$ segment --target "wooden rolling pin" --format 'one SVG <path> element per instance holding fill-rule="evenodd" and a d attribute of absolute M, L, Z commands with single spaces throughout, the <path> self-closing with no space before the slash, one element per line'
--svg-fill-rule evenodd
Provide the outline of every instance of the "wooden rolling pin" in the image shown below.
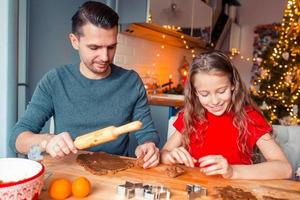
<path fill-rule="evenodd" d="M 129 123 L 119 127 L 111 126 L 95 131 L 85 134 L 76 138 L 74 142 L 76 148 L 80 149 L 84 149 L 88 148 L 104 143 L 117 139 L 120 135 L 130 132 L 138 130 L 142 127 L 142 122 L 138 121 L 134 121 L 134 122 Z"/>

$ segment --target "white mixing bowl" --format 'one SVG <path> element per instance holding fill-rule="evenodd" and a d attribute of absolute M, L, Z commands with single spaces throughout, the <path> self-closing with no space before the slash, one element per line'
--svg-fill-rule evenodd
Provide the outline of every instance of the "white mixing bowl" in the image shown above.
<path fill-rule="evenodd" d="M 21 200 L 27 199 L 25 200 L 37 199 L 41 191 L 44 181 L 44 177 L 45 167 L 41 163 L 34 161 L 26 159 L 20 158 L 0 158 L 0 200 L 16 200 L 23 199 Z"/>

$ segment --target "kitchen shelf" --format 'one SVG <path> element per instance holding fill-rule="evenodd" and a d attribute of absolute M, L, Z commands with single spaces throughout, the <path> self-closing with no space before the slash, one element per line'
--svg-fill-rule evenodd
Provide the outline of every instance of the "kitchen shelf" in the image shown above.
<path fill-rule="evenodd" d="M 173 46 L 182 48 L 186 48 L 187 44 L 190 48 L 205 49 L 206 49 L 207 43 L 203 40 L 201 38 L 197 38 L 189 36 L 173 30 L 169 30 L 159 25 L 154 24 L 150 23 L 132 23 L 127 25 L 123 24 L 121 26 L 121 30 L 124 34 L 138 37 L 161 43 L 166 44 Z M 186 42 L 186 44 L 184 44 L 184 39 Z"/>

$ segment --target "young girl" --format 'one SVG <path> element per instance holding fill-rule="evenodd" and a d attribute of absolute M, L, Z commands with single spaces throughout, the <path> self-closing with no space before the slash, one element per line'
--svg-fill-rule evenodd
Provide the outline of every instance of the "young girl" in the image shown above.
<path fill-rule="evenodd" d="M 243 83 L 237 70 L 231 63 L 228 57 L 224 54 L 217 51 L 204 53 L 193 60 L 185 90 L 185 105 L 174 124 L 176 130 L 164 146 L 161 152 L 161 159 L 162 163 L 169 164 L 181 163 L 189 167 L 199 166 L 201 171 L 207 175 L 214 175 L 219 174 L 228 179 L 273 179 L 290 178 L 292 171 L 291 165 L 282 151 L 270 134 L 272 129 L 252 101 Z M 252 164 L 251 157 L 255 144 L 265 157 L 266 162 L 256 164 Z"/>

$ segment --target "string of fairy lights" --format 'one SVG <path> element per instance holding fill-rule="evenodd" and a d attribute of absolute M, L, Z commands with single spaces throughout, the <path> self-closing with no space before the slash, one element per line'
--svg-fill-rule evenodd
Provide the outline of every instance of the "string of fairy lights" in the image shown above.
<path fill-rule="evenodd" d="M 238 58 L 238 57 L 242 60 L 248 61 L 249 62 L 257 60 L 255 58 L 251 59 L 250 57 L 243 56 L 237 48 L 232 48 L 230 52 L 230 59 Z M 185 38 L 185 36 L 183 33 L 180 37 L 182 43 L 185 48 L 185 49 L 190 50 L 191 56 L 192 58 L 196 57 L 196 52 L 194 48 L 190 46 Z M 179 32 L 181 31 L 181 27 L 172 25 L 163 25 L 163 29 L 164 27 L 165 29 Z M 152 18 L 151 13 L 150 16 L 148 18 L 147 23 L 152 23 Z M 160 45 L 161 49 L 165 49 L 167 47 L 163 44 Z M 164 39 L 166 39 L 168 37 L 164 34 L 163 34 L 160 36 Z M 161 54 L 157 52 L 155 56 L 160 57 L 161 55 Z M 151 65 L 156 66 L 155 62 Z M 210 45 L 213 46 L 212 42 Z"/>
<path fill-rule="evenodd" d="M 186 40 L 184 35 L 182 34 L 181 36 L 180 34 L 180 38 L 182 43 L 185 48 L 185 49 L 190 50 L 190 52 L 193 58 L 195 57 L 195 52 L 194 48 L 191 48 L 191 46 L 189 46 L 187 41 Z M 168 30 L 176 31 L 180 32 L 181 31 L 181 27 L 177 27 L 173 25 L 163 25 L 163 29 L 164 28 Z M 162 34 L 162 38 L 165 39 L 166 37 L 166 35 L 164 34 Z M 160 46 L 163 48 L 164 45 Z"/>
<path fill-rule="evenodd" d="M 238 49 L 239 48 L 232 48 L 230 52 L 230 59 L 239 58 L 242 60 L 248 61 L 249 62 L 254 61 L 257 59 L 255 58 L 251 59 L 250 57 L 243 56 Z M 182 34 L 180 37 L 180 38 L 182 42 L 185 47 L 185 49 L 189 49 L 192 57 L 193 59 L 196 56 L 195 53 L 196 52 L 194 48 L 190 47 L 185 39 L 185 36 Z M 163 25 L 164 28 L 168 30 L 179 31 L 181 31 L 181 27 L 177 27 L 173 25 Z M 161 38 L 162 37 L 164 40 L 167 36 L 164 34 L 162 34 Z M 161 45 L 161 48 L 164 49 L 165 47 L 165 45 Z M 213 44 L 210 45 L 213 46 Z"/>
<path fill-rule="evenodd" d="M 195 54 L 195 49 L 188 45 L 188 43 L 185 38 L 184 34 L 182 34 L 181 36 L 180 34 L 180 39 L 185 48 L 185 49 L 190 50 L 190 52 L 193 59 L 196 55 Z M 179 32 L 181 31 L 181 27 L 172 25 L 163 25 L 163 29 L 164 27 L 165 29 Z M 147 20 L 147 23 L 152 23 L 152 15 L 150 14 Z M 167 39 L 168 36 L 164 34 L 161 35 L 162 39 Z M 165 49 L 167 47 L 163 44 L 161 44 L 160 47 L 161 49 Z M 160 57 L 161 55 L 158 51 L 156 54 L 157 57 Z M 156 63 L 153 63 L 152 66 L 156 66 Z"/>
<path fill-rule="evenodd" d="M 299 46 L 298 44 L 297 37 L 299 37 L 299 23 L 295 18 L 299 18 L 300 14 L 298 6 L 296 0 L 288 0 L 287 6 L 284 12 L 284 16 L 281 25 L 282 29 L 280 33 L 278 42 L 274 48 L 270 57 L 270 64 L 272 64 L 271 69 L 265 69 L 261 75 L 256 82 L 253 83 L 258 86 L 262 81 L 266 79 L 270 79 L 271 70 L 276 70 L 276 68 L 283 71 L 278 84 L 271 84 L 267 86 L 267 88 L 256 91 L 260 95 L 264 95 L 268 98 L 281 101 L 282 105 L 283 105 L 290 116 L 290 120 L 292 124 L 296 124 L 300 123 L 300 120 L 298 116 L 298 109 L 297 102 L 299 102 L 300 87 L 300 83 L 295 82 L 295 76 L 300 76 L 300 67 L 299 63 L 296 63 L 296 57 L 299 52 L 295 50 L 290 50 L 291 46 Z M 271 123 L 276 120 L 278 120 L 278 116 L 276 114 L 277 109 L 277 105 L 265 105 L 267 110 L 271 113 Z M 285 95 L 284 90 L 288 88 L 291 95 Z M 284 60 L 282 63 L 282 58 Z"/>

